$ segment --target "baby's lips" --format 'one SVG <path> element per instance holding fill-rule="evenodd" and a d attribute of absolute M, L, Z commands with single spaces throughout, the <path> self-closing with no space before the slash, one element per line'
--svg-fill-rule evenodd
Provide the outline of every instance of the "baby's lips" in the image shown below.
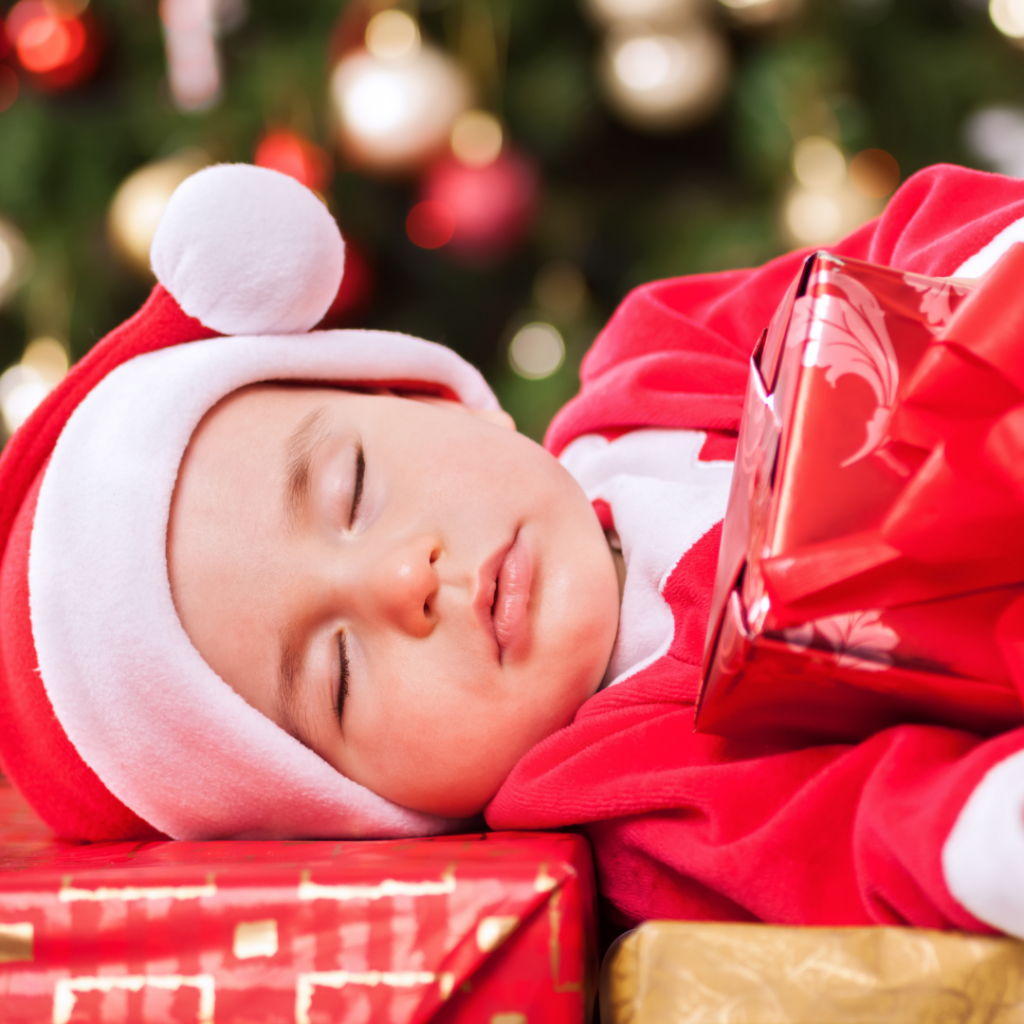
<path fill-rule="evenodd" d="M 500 650 L 494 628 L 493 617 L 493 608 L 497 593 L 497 577 L 509 545 L 501 548 L 489 557 L 481 566 L 477 574 L 477 585 L 473 600 L 473 609 L 484 633 L 494 641 L 496 653 L 500 658 Z"/>
<path fill-rule="evenodd" d="M 517 531 L 514 542 L 506 552 L 499 569 L 492 618 L 495 634 L 502 657 L 522 655 L 529 647 L 529 623 L 528 612 L 533 573 L 533 562 L 531 553 L 521 532 Z"/>

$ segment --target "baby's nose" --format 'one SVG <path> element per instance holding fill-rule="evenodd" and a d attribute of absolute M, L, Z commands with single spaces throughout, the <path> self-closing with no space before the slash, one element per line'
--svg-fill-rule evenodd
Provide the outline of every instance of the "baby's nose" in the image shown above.
<path fill-rule="evenodd" d="M 439 586 L 435 565 L 442 552 L 436 537 L 420 536 L 402 542 L 381 553 L 370 570 L 370 586 L 375 604 L 382 614 L 401 629 L 413 636 L 422 637 L 430 633 L 436 620 L 435 601 Z"/>

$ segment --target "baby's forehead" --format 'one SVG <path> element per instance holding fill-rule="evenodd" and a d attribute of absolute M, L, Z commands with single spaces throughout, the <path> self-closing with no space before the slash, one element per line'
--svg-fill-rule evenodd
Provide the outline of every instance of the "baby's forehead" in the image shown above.
<path fill-rule="evenodd" d="M 316 395 L 273 385 L 261 385 L 233 392 L 207 413 L 194 431 L 179 466 L 169 515 L 168 550 L 174 564 L 187 565 L 189 573 L 211 567 L 209 559 L 223 557 L 231 542 L 264 529 L 270 510 L 275 506 L 274 493 L 283 472 L 283 452 L 289 432 L 303 419 L 304 410 L 317 411 Z"/>
<path fill-rule="evenodd" d="M 409 382 L 311 381 L 269 380 L 245 385 L 228 394 L 207 413 L 205 419 L 215 415 L 222 407 L 243 405 L 290 406 L 294 408 L 322 406 L 325 400 L 346 396 L 357 396 L 361 398 L 395 398 L 434 405 L 463 407 L 457 395 L 440 385 L 426 382 Z"/>
<path fill-rule="evenodd" d="M 417 413 L 423 406 L 465 408 L 445 397 L 409 391 L 399 394 L 379 386 L 269 381 L 248 385 L 231 392 L 206 413 L 193 433 L 180 466 L 171 511 L 171 529 L 187 510 L 212 526 L 227 512 L 244 516 L 251 524 L 267 518 L 296 487 L 298 478 L 308 475 L 310 462 L 317 450 L 333 439 L 354 443 L 365 435 L 398 443 L 412 429 L 429 434 L 432 420 Z M 469 416 L 463 430 L 471 427 Z"/>

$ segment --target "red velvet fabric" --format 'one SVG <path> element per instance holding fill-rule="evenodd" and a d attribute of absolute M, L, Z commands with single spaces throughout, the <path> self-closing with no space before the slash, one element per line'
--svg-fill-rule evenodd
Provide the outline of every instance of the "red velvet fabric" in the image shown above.
<path fill-rule="evenodd" d="M 718 550 L 717 526 L 683 556 L 663 587 L 676 627 L 669 654 L 625 681 L 598 694 L 580 709 L 573 723 L 533 749 L 520 761 L 486 811 L 487 822 L 496 829 L 582 826 L 594 842 L 600 887 L 622 926 L 648 918 L 759 920 L 793 924 L 852 925 L 891 923 L 988 931 L 950 895 L 942 872 L 941 848 L 967 797 L 991 767 L 1024 746 L 1024 729 L 986 740 L 960 730 L 910 724 L 883 731 L 860 744 L 793 748 L 694 734 L 693 713 Z M 556 454 L 580 434 L 619 432 L 627 426 L 736 430 L 750 352 L 807 255 L 797 251 L 756 269 L 657 282 L 637 289 L 624 301 L 583 362 L 581 391 L 554 420 L 545 442 Z M 953 167 L 934 167 L 915 176 L 898 191 L 881 217 L 831 248 L 833 252 L 935 276 L 949 276 L 1007 226 L 1024 217 L 1024 182 Z"/>
<path fill-rule="evenodd" d="M 29 616 L 28 567 L 29 544 L 35 508 L 42 479 L 41 472 L 17 515 L 0 569 L 0 620 L 3 624 L 3 642 L 0 648 L 0 669 L 5 684 L 4 714 L 0 715 L 0 744 L 5 772 L 46 822 L 62 837 L 86 840 L 158 838 L 162 835 L 113 797 L 78 754 L 58 722 L 41 683 Z"/>
<path fill-rule="evenodd" d="M 112 840 L 159 838 L 161 834 L 118 801 L 83 762 L 56 719 L 40 678 L 31 629 L 27 572 L 32 519 L 46 463 L 67 420 L 88 392 L 113 369 L 135 356 L 180 343 L 216 336 L 215 332 L 185 314 L 162 286 L 157 285 L 140 311 L 97 344 L 69 373 L 10 440 L 0 457 L 0 721 L 0 757 L 7 773 L 41 816 L 63 839 Z"/>

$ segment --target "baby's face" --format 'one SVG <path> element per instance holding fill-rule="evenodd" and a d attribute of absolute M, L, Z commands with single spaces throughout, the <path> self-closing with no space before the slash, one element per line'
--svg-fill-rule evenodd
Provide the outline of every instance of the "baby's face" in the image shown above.
<path fill-rule="evenodd" d="M 349 777 L 389 800 L 415 810 L 465 817 L 481 810 L 525 750 L 569 722 L 578 706 L 595 692 L 609 659 L 617 628 L 618 594 L 614 565 L 597 517 L 577 484 L 551 455 L 507 426 L 453 403 L 298 386 L 262 385 L 239 390 L 215 407 L 198 426 L 183 460 L 172 506 L 167 548 L 172 592 L 183 626 L 205 660 L 243 698 Z"/>

